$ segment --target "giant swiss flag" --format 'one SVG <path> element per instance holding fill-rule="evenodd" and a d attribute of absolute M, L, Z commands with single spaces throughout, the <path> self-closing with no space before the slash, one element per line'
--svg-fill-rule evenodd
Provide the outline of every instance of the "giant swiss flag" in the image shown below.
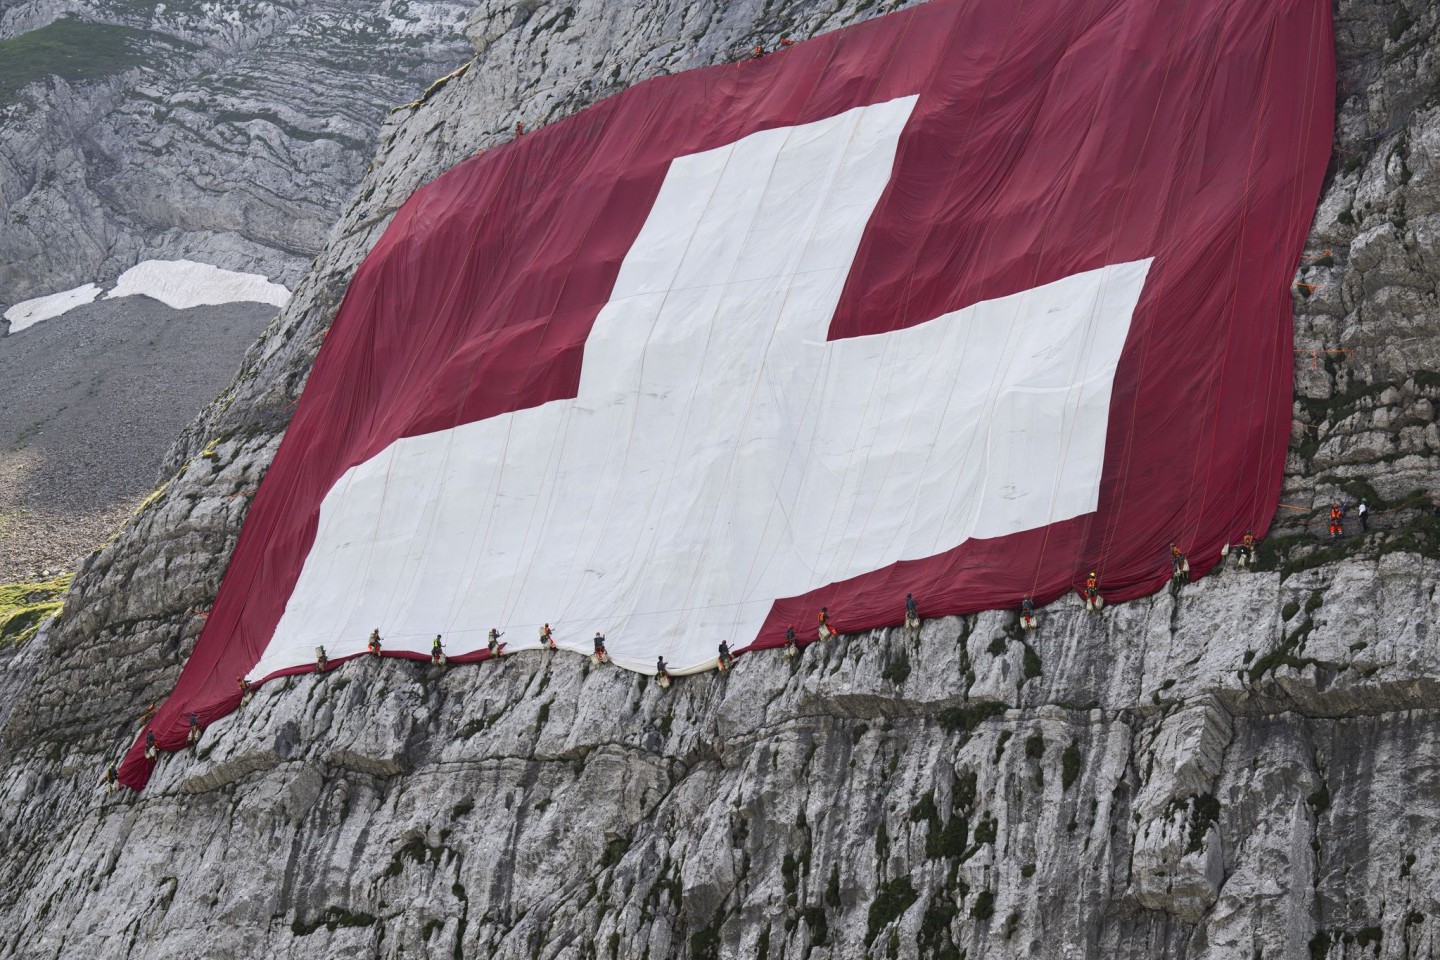
<path fill-rule="evenodd" d="M 534 646 L 545 622 L 563 647 L 585 652 L 598 631 L 621 666 L 683 672 L 713 665 L 716 644 L 776 646 L 790 623 L 809 639 L 821 604 L 844 631 L 896 624 L 912 591 L 926 617 L 1052 600 L 1097 570 L 1106 598 L 1123 601 L 1163 585 L 1172 540 L 1203 570 L 1226 543 L 1268 526 L 1282 475 L 1291 399 L 1290 281 L 1329 155 L 1334 83 L 1329 0 L 937 0 L 756 59 L 653 80 L 454 168 L 410 198 L 353 279 L 275 461 L 257 495 L 203 636 L 152 728 L 166 750 L 183 746 L 191 711 L 207 724 L 238 705 L 237 683 L 311 669 L 319 645 L 333 661 L 358 654 L 377 627 L 387 654 L 422 657 L 439 634 L 452 660 L 483 659 L 488 630 L 502 629 L 511 649 Z M 151 769 L 136 745 L 122 769 L 123 782 L 142 787 Z"/>

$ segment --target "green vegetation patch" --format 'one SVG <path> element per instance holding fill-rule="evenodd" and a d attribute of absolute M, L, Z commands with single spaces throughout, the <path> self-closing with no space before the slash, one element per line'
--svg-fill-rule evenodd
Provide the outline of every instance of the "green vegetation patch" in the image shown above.
<path fill-rule="evenodd" d="M 62 18 L 42 28 L 0 41 L 0 105 L 12 102 L 22 88 L 54 76 L 75 84 L 102 79 L 141 64 L 147 56 L 141 40 L 147 33 L 128 27 Z"/>
<path fill-rule="evenodd" d="M 911 672 L 911 665 L 907 652 L 901 651 L 898 656 L 887 664 L 882 673 L 883 678 L 897 685 L 903 684 Z"/>
<path fill-rule="evenodd" d="M 925 795 L 912 809 L 909 816 L 912 823 L 925 823 L 929 826 L 926 838 L 926 854 L 930 859 L 953 858 L 963 858 L 969 839 L 969 819 L 958 810 L 963 799 L 958 788 L 954 793 L 957 812 L 943 825 L 933 798 L 933 791 Z M 971 779 L 973 791 L 973 773 Z"/>
<path fill-rule="evenodd" d="M 717 917 L 716 921 L 710 926 L 695 932 L 690 938 L 690 952 L 694 960 L 714 960 L 718 958 L 721 945 L 721 933 L 720 928 L 721 918 Z"/>
<path fill-rule="evenodd" d="M 331 906 L 313 921 L 307 922 L 297 918 L 291 924 L 292 933 L 297 937 L 307 936 L 323 926 L 331 932 L 343 927 L 369 927 L 376 924 L 377 918 L 373 915 L 363 912 L 352 912 L 343 907 Z"/>
<path fill-rule="evenodd" d="M 1400 40 L 1413 24 L 1413 19 L 1407 10 L 1402 6 L 1395 14 L 1389 26 L 1389 37 L 1392 43 Z"/>
<path fill-rule="evenodd" d="M 618 865 L 628 851 L 630 844 L 629 837 L 619 837 L 608 842 L 601 860 L 602 869 Z"/>
<path fill-rule="evenodd" d="M 909 877 L 901 877 L 880 885 L 868 911 L 866 944 L 867 948 L 872 945 L 880 932 L 888 925 L 896 920 L 917 901 L 918 895 Z"/>
<path fill-rule="evenodd" d="M 1075 744 L 1071 742 L 1062 753 L 1062 790 L 1067 792 L 1076 780 L 1081 770 L 1082 760 L 1081 752 Z"/>
<path fill-rule="evenodd" d="M 1040 676 L 1042 672 L 1041 658 L 1031 645 L 1024 642 L 1023 676 L 1026 681 Z"/>
<path fill-rule="evenodd" d="M 1009 709 L 1007 704 L 991 701 L 978 701 L 963 707 L 952 707 L 942 710 L 937 717 L 941 727 L 951 733 L 962 732 L 968 735 L 988 719 L 1002 715 Z"/>
<path fill-rule="evenodd" d="M 949 897 L 942 894 L 934 897 L 926 908 L 919 936 L 919 943 L 921 947 L 921 956 L 927 957 L 958 956 L 951 940 L 950 928 L 958 913 L 958 908 Z"/>
<path fill-rule="evenodd" d="M 1207 793 L 1195 796 L 1189 826 L 1189 841 L 1186 851 L 1187 855 L 1203 850 L 1205 838 L 1211 826 L 1218 821 L 1220 813 L 1220 802 L 1211 794 Z"/>
<path fill-rule="evenodd" d="M 17 646 L 26 643 L 37 633 L 42 622 L 62 609 L 64 596 L 68 589 L 72 578 L 68 574 L 45 582 L 15 584 L 0 586 L 0 649 L 13 645 Z"/>

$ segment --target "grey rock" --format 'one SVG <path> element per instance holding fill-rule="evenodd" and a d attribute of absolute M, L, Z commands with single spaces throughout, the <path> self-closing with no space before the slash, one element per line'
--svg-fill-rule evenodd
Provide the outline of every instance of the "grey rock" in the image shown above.
<path fill-rule="evenodd" d="M 111 69 L 79 80 L 36 75 L 34 82 L 9 97 L 0 89 L 0 310 L 15 302 L 91 281 L 106 282 L 141 260 L 191 258 L 293 284 L 322 247 L 329 227 L 362 176 L 386 108 L 410 99 L 471 55 L 461 30 L 473 3 L 466 0 L 251 0 L 229 4 L 141 3 L 134 0 L 32 0 L 0 10 L 0 45 L 32 38 L 62 17 L 88 25 L 83 52 L 111 54 Z"/>
<path fill-rule="evenodd" d="M 46 568 L 68 569 L 106 538 L 157 485 L 157 471 L 174 436 L 225 384 L 249 345 L 275 315 L 275 307 L 250 302 L 176 310 L 146 297 L 128 297 L 85 305 L 0 341 L 0 583 L 34 579 Z"/>

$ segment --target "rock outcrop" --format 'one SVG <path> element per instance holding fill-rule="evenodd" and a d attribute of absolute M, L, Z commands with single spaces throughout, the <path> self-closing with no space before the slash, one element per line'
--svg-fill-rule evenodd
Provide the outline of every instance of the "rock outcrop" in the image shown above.
<path fill-rule="evenodd" d="M 322 246 L 334 219 L 364 173 L 385 108 L 419 95 L 428 83 L 465 61 L 471 51 L 462 33 L 471 0 L 249 0 L 239 3 L 142 3 L 131 0 L 26 0 L 0 9 L 0 310 L 16 302 L 92 281 L 105 282 L 143 259 L 191 259 L 272 278 L 291 286 Z"/>
<path fill-rule="evenodd" d="M 1435 305 L 1440 169 L 1435 8 L 1339 0 L 1336 40 L 1342 74 L 1336 161 L 1297 288 L 1297 402 L 1282 520 L 1249 571 L 1228 565 L 1177 591 L 1087 615 L 1073 599 L 1047 609 L 1035 634 L 1000 612 L 926 622 L 922 630 L 841 637 L 787 661 L 775 653 L 745 656 L 731 674 L 684 678 L 665 694 L 643 678 L 563 654 L 519 654 L 497 663 L 448 669 L 371 659 L 264 687 L 248 707 L 209 728 L 196 751 L 166 759 L 143 795 L 95 791 L 95 775 L 127 745 L 144 702 L 165 695 L 197 634 L 246 510 L 350 274 L 411 189 L 524 121 L 536 125 L 647 76 L 718 60 L 787 31 L 799 36 L 891 9 L 892 4 L 679 0 L 629 6 L 584 0 L 567 4 L 486 4 L 469 25 L 476 63 L 387 124 L 373 168 L 287 309 L 251 351 L 237 380 L 172 449 L 170 485 L 78 574 L 63 618 L 0 667 L 14 703 L 0 737 L 0 957 L 175 956 L 813 957 L 1416 958 L 1440 955 L 1440 787 L 1440 655 L 1432 635 L 1440 532 L 1427 495 L 1437 476 L 1440 331 Z M 1308 508 L 1342 495 L 1369 498 L 1372 529 L 1324 544 L 1307 528 Z"/>

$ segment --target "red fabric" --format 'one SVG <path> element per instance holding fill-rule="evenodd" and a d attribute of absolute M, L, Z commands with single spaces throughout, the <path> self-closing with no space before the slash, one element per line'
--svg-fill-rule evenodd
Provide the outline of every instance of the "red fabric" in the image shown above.
<path fill-rule="evenodd" d="M 324 494 L 344 472 L 397 440 L 575 395 L 585 339 L 674 157 L 723 145 L 762 129 L 812 122 L 854 107 L 919 93 L 890 184 L 871 221 L 831 329 L 831 339 L 883 332 L 1109 264 L 1155 257 L 1115 381 L 1099 510 L 1088 516 L 878 571 L 776 604 L 756 646 L 780 646 L 787 623 L 807 624 L 824 603 L 841 631 L 901 623 L 908 590 L 926 617 L 1053 600 L 1096 570 L 1104 597 L 1120 601 L 1162 588 L 1172 574 L 1165 547 L 1176 541 L 1203 573 L 1225 544 L 1269 525 L 1280 485 L 1289 431 L 1292 356 L 1289 284 L 1330 154 L 1334 74 L 1329 0 L 1189 0 L 1180 6 L 1143 0 L 937 0 L 750 60 L 653 80 L 455 167 L 407 201 L 351 283 L 282 445 L 256 497 L 208 623 L 172 695 L 151 724 L 163 749 L 182 748 L 190 710 L 207 724 L 238 706 L 235 680 L 259 661 L 305 561 Z M 151 772 L 139 739 L 121 769 L 122 782 L 140 788 Z"/>

